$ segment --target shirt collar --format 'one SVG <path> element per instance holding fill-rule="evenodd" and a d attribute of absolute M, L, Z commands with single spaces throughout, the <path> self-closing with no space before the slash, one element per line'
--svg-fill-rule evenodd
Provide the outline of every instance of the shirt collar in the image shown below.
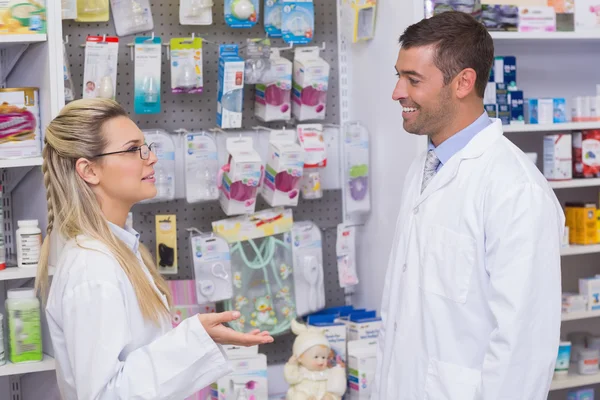
<path fill-rule="evenodd" d="M 122 228 L 108 221 L 108 225 L 115 236 L 124 242 L 127 246 L 131 248 L 134 253 L 137 253 L 139 248 L 139 242 L 140 234 L 133 229 L 126 226 Z"/>
<path fill-rule="evenodd" d="M 453 156 L 465 147 L 473 137 L 492 123 L 486 111 L 484 111 L 482 115 L 476 119 L 473 123 L 455 134 L 436 147 L 429 140 L 429 149 L 434 151 L 441 164 L 446 164 L 450 159 Z"/>

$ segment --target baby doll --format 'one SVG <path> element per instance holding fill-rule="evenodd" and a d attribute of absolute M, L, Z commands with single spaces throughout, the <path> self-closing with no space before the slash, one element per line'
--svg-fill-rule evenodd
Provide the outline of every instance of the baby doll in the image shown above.
<path fill-rule="evenodd" d="M 320 329 L 313 327 L 309 327 L 292 320 L 292 330 L 297 336 L 293 345 L 293 354 L 284 367 L 284 377 L 290 387 L 287 393 L 286 400 L 341 400 L 346 390 L 346 370 L 340 366 L 328 368 L 328 358 L 330 350 L 329 342 Z"/>

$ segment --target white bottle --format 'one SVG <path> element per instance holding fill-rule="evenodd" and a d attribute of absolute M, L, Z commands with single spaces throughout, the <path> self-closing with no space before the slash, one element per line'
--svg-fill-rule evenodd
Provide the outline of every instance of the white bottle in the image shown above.
<path fill-rule="evenodd" d="M 18 267 L 37 267 L 39 260 L 42 241 L 41 229 L 38 226 L 38 220 L 23 220 L 18 222 L 18 228 L 16 232 L 17 257 Z"/>

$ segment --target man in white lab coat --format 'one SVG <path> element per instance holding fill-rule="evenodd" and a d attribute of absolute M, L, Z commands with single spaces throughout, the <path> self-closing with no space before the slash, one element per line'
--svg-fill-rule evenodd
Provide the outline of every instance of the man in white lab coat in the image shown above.
<path fill-rule="evenodd" d="M 559 345 L 561 302 L 560 245 L 564 227 L 564 215 L 560 205 L 544 177 L 527 156 L 504 136 L 501 123 L 484 112 L 483 97 L 494 55 L 493 41 L 485 28 L 466 13 L 446 12 L 408 27 L 400 39 L 401 47 L 395 68 L 399 78 L 392 97 L 401 104 L 405 131 L 429 137 L 429 150 L 414 161 L 406 177 L 398 222 L 386 278 L 381 312 L 383 319 L 379 340 L 377 369 L 372 400 L 542 400 L 547 398 Z"/>

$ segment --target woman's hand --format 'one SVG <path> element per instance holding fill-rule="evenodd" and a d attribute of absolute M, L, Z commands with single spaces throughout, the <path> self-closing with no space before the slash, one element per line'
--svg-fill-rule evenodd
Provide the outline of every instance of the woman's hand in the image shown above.
<path fill-rule="evenodd" d="M 226 311 L 228 312 L 216 313 L 198 314 L 199 320 L 209 335 L 216 343 L 224 345 L 251 346 L 271 343 L 275 340 L 266 331 L 254 330 L 248 333 L 240 333 L 222 324 L 236 320 L 242 315 L 237 311 Z"/>

